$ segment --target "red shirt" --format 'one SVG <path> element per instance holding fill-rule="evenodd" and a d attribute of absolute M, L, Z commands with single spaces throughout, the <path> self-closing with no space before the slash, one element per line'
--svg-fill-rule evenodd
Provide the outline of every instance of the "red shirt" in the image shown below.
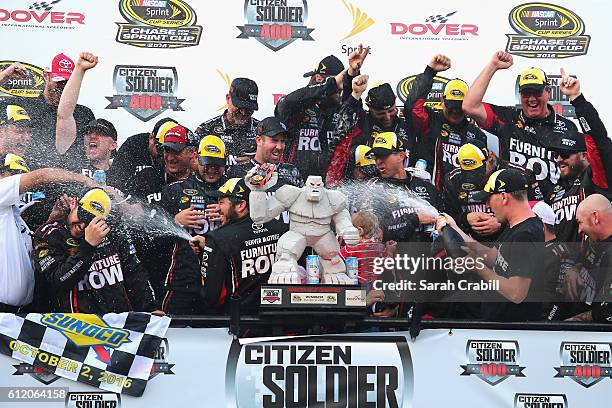
<path fill-rule="evenodd" d="M 342 248 L 339 253 L 340 257 L 344 260 L 350 257 L 354 257 L 358 259 L 358 280 L 359 284 L 370 283 L 375 279 L 375 275 L 373 271 L 373 267 L 374 259 L 380 257 L 385 257 L 385 253 L 386 247 L 383 243 L 370 240 L 364 240 L 359 242 L 356 246 L 351 246 L 347 245 Z"/>

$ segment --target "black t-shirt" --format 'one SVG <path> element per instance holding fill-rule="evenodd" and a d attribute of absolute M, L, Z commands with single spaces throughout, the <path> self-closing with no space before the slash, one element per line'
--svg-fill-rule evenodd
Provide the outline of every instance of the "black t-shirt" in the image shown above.
<path fill-rule="evenodd" d="M 107 179 L 107 184 L 111 185 L 123 191 L 128 186 L 129 182 L 137 173 L 145 168 L 154 166 L 155 164 L 148 150 L 149 137 L 149 133 L 139 133 L 128 138 L 120 147 L 116 153 L 114 158 L 112 167 L 114 175 L 112 182 Z"/>
<path fill-rule="evenodd" d="M 543 258 L 541 254 L 544 246 L 544 236 L 543 225 L 540 218 L 533 216 L 510 228 L 505 229 L 496 242 L 498 253 L 493 269 L 497 275 L 507 278 L 518 276 L 531 279 L 531 285 L 526 299 L 521 304 L 515 304 L 508 301 L 500 294 L 496 293 L 488 296 L 482 306 L 483 317 L 487 320 L 498 321 L 519 321 L 536 320 L 540 318 L 541 304 L 529 302 L 540 290 L 544 279 L 542 275 L 543 267 Z"/>

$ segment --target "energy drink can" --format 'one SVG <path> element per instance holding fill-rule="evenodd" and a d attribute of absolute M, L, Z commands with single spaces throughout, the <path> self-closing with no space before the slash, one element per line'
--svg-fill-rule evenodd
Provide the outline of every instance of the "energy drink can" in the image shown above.
<path fill-rule="evenodd" d="M 354 257 L 348 257 L 345 261 L 346 268 L 347 274 L 353 281 L 354 284 L 357 285 L 359 284 L 358 277 L 358 258 Z"/>
<path fill-rule="evenodd" d="M 306 280 L 307 284 L 319 284 L 320 280 L 320 272 L 319 259 L 317 255 L 308 255 L 306 258 L 306 272 L 307 278 Z"/>

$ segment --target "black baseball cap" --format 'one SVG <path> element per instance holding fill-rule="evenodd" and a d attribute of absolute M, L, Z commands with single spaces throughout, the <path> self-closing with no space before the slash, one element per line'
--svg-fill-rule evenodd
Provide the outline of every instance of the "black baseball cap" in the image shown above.
<path fill-rule="evenodd" d="M 484 188 L 485 190 L 474 193 L 473 197 L 475 201 L 485 202 L 490 196 L 504 192 L 509 193 L 520 191 L 527 191 L 529 187 L 529 181 L 528 176 L 516 169 L 509 168 L 498 170 L 491 174 Z"/>
<path fill-rule="evenodd" d="M 320 61 L 318 65 L 315 69 L 304 74 L 303 77 L 310 77 L 319 74 L 325 76 L 334 76 L 339 74 L 344 70 L 344 66 L 342 62 L 338 58 L 333 55 L 329 55 L 324 58 Z"/>
<path fill-rule="evenodd" d="M 20 104 L 16 103 L 11 100 L 0 101 L 0 125 L 14 125 L 20 127 L 32 127 L 32 123 L 31 118 L 27 111 Z"/>
<path fill-rule="evenodd" d="M 233 105 L 239 108 L 254 110 L 258 110 L 258 105 L 257 101 L 258 95 L 258 86 L 253 80 L 246 78 L 236 78 L 231 83 L 229 92 L 231 99 Z"/>
<path fill-rule="evenodd" d="M 218 190 L 214 190 L 207 193 L 209 196 L 218 198 L 225 197 L 232 197 L 248 201 L 250 192 L 250 188 L 246 184 L 244 178 L 231 178 L 224 183 Z"/>
<path fill-rule="evenodd" d="M 84 127 L 82 133 L 87 134 L 93 132 L 97 132 L 103 135 L 110 137 L 117 142 L 117 132 L 113 124 L 109 121 L 104 119 L 99 118 L 91 121 Z"/>
<path fill-rule="evenodd" d="M 389 83 L 384 83 L 370 89 L 366 98 L 365 101 L 369 108 L 379 109 L 383 109 L 385 110 L 391 108 L 396 102 L 396 96 L 391 87 Z"/>
<path fill-rule="evenodd" d="M 258 136 L 267 136 L 272 137 L 282 133 L 288 134 L 287 126 L 276 117 L 266 117 L 258 124 L 257 131 Z"/>
<path fill-rule="evenodd" d="M 549 149 L 553 151 L 562 153 L 566 152 L 571 154 L 581 152 L 586 152 L 587 150 L 584 135 L 576 130 L 574 129 L 565 129 L 561 130 L 551 129 L 546 134 Z"/>

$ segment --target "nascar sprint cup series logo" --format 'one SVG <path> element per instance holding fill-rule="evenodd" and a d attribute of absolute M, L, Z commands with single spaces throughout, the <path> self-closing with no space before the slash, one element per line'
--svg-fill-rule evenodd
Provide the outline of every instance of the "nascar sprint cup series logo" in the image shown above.
<path fill-rule="evenodd" d="M 254 38 L 273 51 L 278 51 L 298 39 L 309 41 L 315 40 L 309 34 L 315 29 L 306 27 L 306 22 L 308 18 L 308 9 L 306 0 L 245 0 L 244 15 L 247 23 L 243 26 L 236 26 L 242 32 L 237 38 L 245 39 Z"/>
<path fill-rule="evenodd" d="M 440 76 L 435 76 L 434 79 L 431 90 L 427 96 L 424 105 L 436 109 L 442 109 L 441 103 L 441 99 L 443 95 L 445 85 L 451 80 Z M 409 96 L 413 88 L 413 82 L 417 75 L 411 75 L 401 80 L 396 87 L 396 92 L 402 103 L 405 103 Z"/>
<path fill-rule="evenodd" d="M 490 385 L 494 386 L 511 376 L 522 377 L 526 377 L 522 372 L 526 367 L 519 367 L 519 358 L 520 356 L 519 345 L 517 341 L 494 340 L 468 340 L 466 348 L 466 353 L 468 361 L 468 365 L 462 365 L 463 371 L 460 375 L 475 375 Z"/>
<path fill-rule="evenodd" d="M 587 53 L 590 40 L 590 35 L 584 35 L 585 27 L 584 23 L 578 15 L 563 7 L 546 3 L 525 3 L 510 10 L 509 19 L 510 24 L 517 34 L 506 34 L 508 38 L 506 52 L 528 58 L 565 58 L 583 55 Z"/>
<path fill-rule="evenodd" d="M 560 348 L 560 355 L 561 365 L 554 368 L 558 373 L 554 376 L 557 378 L 569 377 L 586 388 L 591 387 L 606 378 L 612 378 L 612 366 L 610 361 L 612 349 L 612 343 L 562 342 Z"/>
<path fill-rule="evenodd" d="M 166 110 L 180 111 L 184 110 L 180 105 L 185 99 L 178 99 L 175 95 L 178 88 L 178 79 L 176 67 L 141 66 L 119 65 L 115 69 L 113 79 L 116 95 L 106 97 L 110 103 L 105 109 L 116 109 L 121 107 L 139 119 L 146 122 L 159 115 Z"/>
<path fill-rule="evenodd" d="M 295 407 L 353 407 L 364 406 L 385 408 L 408 407 L 412 405 L 413 385 L 413 371 L 409 349 L 404 336 L 372 336 L 364 337 L 342 336 L 318 336 L 267 341 L 234 341 L 230 349 L 226 372 L 226 390 L 227 406 L 258 406 L 266 408 Z"/>
<path fill-rule="evenodd" d="M 45 85 L 42 68 L 28 63 L 18 62 L 26 69 L 26 75 L 24 78 L 10 79 L 0 85 L 0 92 L 1 92 L 7 95 L 21 97 L 38 97 L 42 92 Z M 15 61 L 0 61 L 0 71 L 2 71 L 10 66 Z"/>
<path fill-rule="evenodd" d="M 179 48 L 199 45 L 203 26 L 196 25 L 197 16 L 192 7 L 182 0 L 121 0 L 119 4 L 120 13 L 129 23 L 118 23 L 117 42 L 138 47 L 151 48 Z"/>
<path fill-rule="evenodd" d="M 538 394 L 516 393 L 514 400 L 514 408 L 567 408 L 568 406 L 566 395 L 562 394 Z"/>

